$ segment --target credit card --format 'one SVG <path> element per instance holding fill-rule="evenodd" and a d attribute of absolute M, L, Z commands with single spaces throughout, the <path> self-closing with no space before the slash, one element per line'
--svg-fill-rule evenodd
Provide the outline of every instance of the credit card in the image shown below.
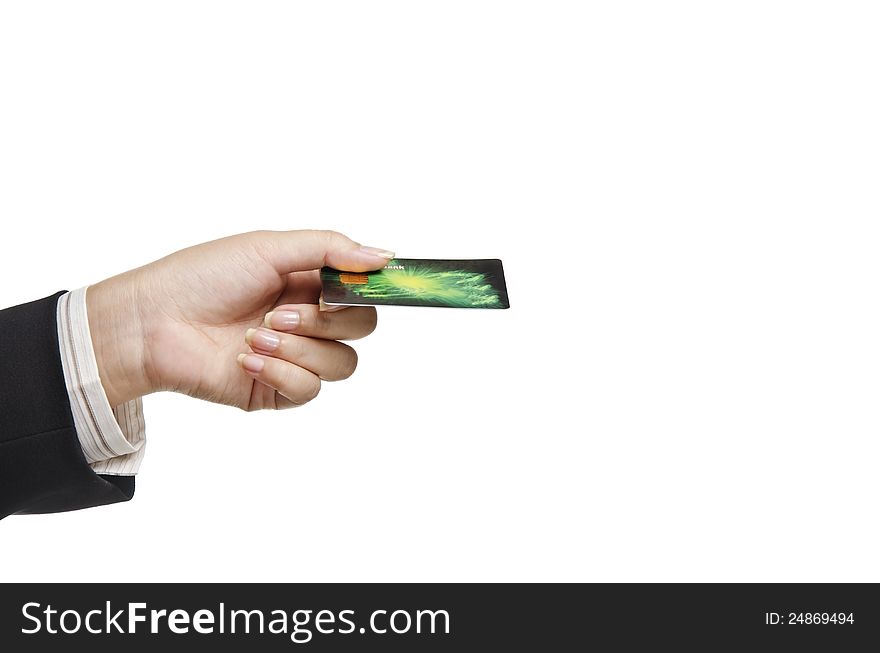
<path fill-rule="evenodd" d="M 321 271 L 324 303 L 328 305 L 389 305 L 503 309 L 510 308 L 502 263 L 499 259 L 446 260 L 442 259 L 408 259 L 398 258 L 391 260 L 382 270 L 360 273 L 345 272 L 325 266 Z"/>

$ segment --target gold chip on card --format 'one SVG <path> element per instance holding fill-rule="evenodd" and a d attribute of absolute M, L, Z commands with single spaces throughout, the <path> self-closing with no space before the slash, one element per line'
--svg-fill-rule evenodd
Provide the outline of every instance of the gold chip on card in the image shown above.
<path fill-rule="evenodd" d="M 342 284 L 348 284 L 363 285 L 369 283 L 369 278 L 367 274 L 339 273 L 339 279 Z"/>

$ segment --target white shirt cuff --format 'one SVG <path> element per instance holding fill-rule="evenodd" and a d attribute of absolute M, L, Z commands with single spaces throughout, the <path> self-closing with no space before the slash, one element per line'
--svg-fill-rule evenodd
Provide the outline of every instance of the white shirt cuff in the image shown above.
<path fill-rule="evenodd" d="M 87 461 L 95 473 L 117 475 L 133 475 L 137 473 L 145 451 L 145 429 L 141 397 L 112 408 L 104 391 L 99 375 L 90 332 L 86 304 L 86 288 L 81 288 L 60 296 L 57 307 L 57 316 L 59 344 L 65 380 L 77 434 Z"/>

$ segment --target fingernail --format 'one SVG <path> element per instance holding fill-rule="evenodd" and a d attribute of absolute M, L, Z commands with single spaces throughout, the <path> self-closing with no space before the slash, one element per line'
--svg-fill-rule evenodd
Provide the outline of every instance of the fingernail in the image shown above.
<path fill-rule="evenodd" d="M 265 363 L 264 360 L 255 355 L 247 354 L 240 354 L 238 357 L 239 364 L 248 372 L 256 374 L 262 371 Z"/>
<path fill-rule="evenodd" d="M 266 330 L 260 329 L 254 329 L 252 328 L 247 330 L 245 337 L 246 342 L 253 348 L 268 352 L 273 352 L 280 346 L 280 337 Z"/>
<path fill-rule="evenodd" d="M 367 254 L 384 258 L 389 260 L 394 258 L 395 254 L 391 251 L 379 248 L 365 246 L 361 246 L 360 249 L 363 252 Z"/>
<path fill-rule="evenodd" d="M 301 321 L 300 315 L 298 311 L 272 311 L 267 314 L 264 320 L 264 325 L 268 327 L 283 331 L 293 330 L 298 327 Z"/>

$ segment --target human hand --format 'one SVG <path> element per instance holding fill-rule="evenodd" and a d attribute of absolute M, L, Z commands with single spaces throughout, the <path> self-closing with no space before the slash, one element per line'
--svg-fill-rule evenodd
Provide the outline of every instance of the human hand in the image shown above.
<path fill-rule="evenodd" d="M 87 292 L 89 323 L 101 380 L 111 406 L 160 390 L 170 390 L 248 410 L 289 407 L 305 403 L 317 395 L 323 381 L 346 379 L 356 368 L 357 356 L 351 347 L 338 341 L 361 338 L 375 330 L 376 312 L 371 306 L 319 312 L 320 268 L 324 265 L 355 272 L 381 269 L 394 254 L 380 249 L 363 247 L 339 233 L 328 231 L 259 231 L 225 238 L 182 250 L 162 259 L 91 286 Z"/>

